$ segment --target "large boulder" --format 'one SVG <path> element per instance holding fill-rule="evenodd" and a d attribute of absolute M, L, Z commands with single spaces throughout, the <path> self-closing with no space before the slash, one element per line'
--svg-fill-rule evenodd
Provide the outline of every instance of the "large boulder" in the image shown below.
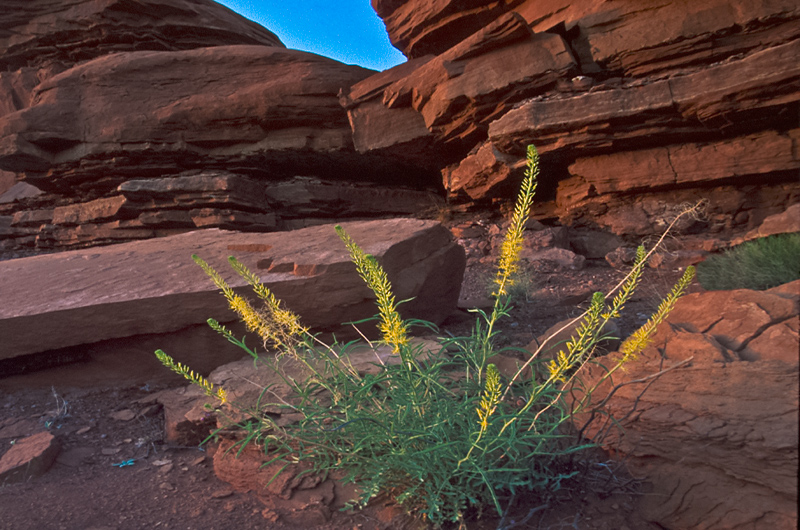
<path fill-rule="evenodd" d="M 354 152 L 347 118 L 338 101 L 337 92 L 370 75 L 370 71 L 305 52 L 276 47 L 236 45 L 171 52 L 151 51 L 118 53 L 94 59 L 47 79 L 36 87 L 30 107 L 0 118 L 0 167 L 21 173 L 40 189 L 76 193 L 90 188 L 105 193 L 129 178 L 175 174 L 188 168 L 231 168 L 274 178 L 300 175 L 339 176 L 343 169 L 342 161 L 352 161 Z M 365 163 L 359 176 L 357 168 L 350 167 L 350 178 L 357 181 L 369 168 Z"/>
<path fill-rule="evenodd" d="M 0 259 L 178 234 L 201 227 L 258 232 L 284 230 L 345 219 L 419 215 L 440 207 L 438 173 L 374 153 L 358 153 L 354 148 L 351 127 L 338 95 L 375 72 L 301 51 L 289 50 L 268 30 L 211 1 L 89 0 L 37 1 L 12 3 L 13 9 L 0 13 L 0 64 L 7 67 L 0 74 L 0 169 L 0 191 L 4 192 L 20 180 L 44 193 L 34 199 L 16 192 L 0 199 Z"/>
<path fill-rule="evenodd" d="M 270 31 L 211 0 L 62 0 L 6 0 L 0 16 L 0 70 L 13 71 L 26 66 L 40 66 L 48 63 L 73 64 L 117 52 L 140 50 L 173 51 L 232 44 L 247 44 L 282 47 L 280 40 Z"/>
<path fill-rule="evenodd" d="M 342 331 L 341 323 L 368 318 L 376 313 L 373 294 L 360 279 L 346 249 L 330 224 L 284 233 L 255 234 L 228 232 L 212 229 L 156 239 L 0 262 L 0 287 L 4 302 L 0 310 L 0 360 L 112 339 L 126 339 L 129 345 L 136 337 L 204 328 L 206 319 L 213 318 L 224 323 L 236 320 L 214 285 L 189 256 L 195 252 L 218 270 L 238 292 L 249 292 L 245 282 L 229 269 L 225 257 L 234 255 L 257 275 L 305 324 L 315 330 Z M 463 249 L 453 241 L 448 230 L 436 222 L 410 219 L 341 223 L 365 251 L 375 256 L 385 268 L 398 300 L 412 299 L 401 305 L 401 314 L 440 323 L 456 307 L 465 261 Z M 191 355 L 213 357 L 221 342 L 209 340 Z M 193 344 L 191 337 L 183 340 Z"/>
<path fill-rule="evenodd" d="M 798 416 L 798 306 L 800 281 L 763 292 L 744 290 L 697 293 L 683 297 L 644 353 L 593 395 L 595 403 L 603 399 L 614 384 L 620 385 L 606 410 L 619 420 L 622 429 L 611 428 L 602 444 L 625 457 L 635 475 L 650 483 L 652 490 L 643 497 L 642 508 L 647 518 L 665 528 L 741 529 L 766 527 L 780 529 L 797 528 Z M 604 429 L 596 420 L 587 431 L 591 437 Z M 590 373 L 590 382 L 601 375 L 600 370 Z M 661 372 L 655 380 L 648 376 Z"/>
<path fill-rule="evenodd" d="M 62 0 L 9 0 L 0 14 L 0 106 L 0 117 L 31 106 L 35 87 L 45 80 L 83 62 L 114 53 L 134 51 L 179 51 L 214 46 L 240 44 L 283 47 L 279 39 L 270 31 L 211 0 L 166 0 L 162 1 L 142 0 Z"/>

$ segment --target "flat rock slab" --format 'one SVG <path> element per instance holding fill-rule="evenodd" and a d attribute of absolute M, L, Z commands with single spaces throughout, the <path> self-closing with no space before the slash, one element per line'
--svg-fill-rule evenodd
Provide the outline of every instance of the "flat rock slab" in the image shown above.
<path fill-rule="evenodd" d="M 252 294 L 245 282 L 228 267 L 227 256 L 236 256 L 312 329 L 334 331 L 343 323 L 370 317 L 377 313 L 372 293 L 359 277 L 347 251 L 330 224 L 288 232 L 272 233 L 241 233 L 210 229 L 155 239 L 0 262 L 0 360 L 67 347 L 141 335 L 170 333 L 202 323 L 211 317 L 225 324 L 236 320 L 219 291 L 190 257 L 196 253 L 214 267 L 239 292 Z M 454 242 L 448 230 L 437 222 L 413 219 L 343 222 L 342 226 L 365 251 L 375 256 L 385 269 L 398 300 L 413 299 L 400 307 L 405 316 L 440 322 L 456 307 L 465 264 L 464 250 Z"/>

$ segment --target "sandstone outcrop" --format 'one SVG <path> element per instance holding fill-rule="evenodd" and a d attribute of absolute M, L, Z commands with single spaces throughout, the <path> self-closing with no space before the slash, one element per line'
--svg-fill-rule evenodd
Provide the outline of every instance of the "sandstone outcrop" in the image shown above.
<path fill-rule="evenodd" d="M 227 255 L 234 255 L 256 274 L 307 326 L 318 330 L 341 331 L 340 324 L 369 317 L 376 313 L 373 294 L 360 279 L 346 249 L 330 224 L 285 233 L 253 234 L 211 230 L 197 231 L 165 238 L 0 262 L 0 287 L 4 302 L 0 311 L 0 333 L 3 337 L 0 360 L 112 339 L 145 340 L 149 334 L 172 333 L 206 327 L 203 323 L 210 317 L 224 323 L 237 320 L 213 284 L 189 257 L 195 252 L 218 270 L 238 291 L 249 292 L 244 281 L 232 272 L 226 262 Z M 456 306 L 464 269 L 464 253 L 444 227 L 435 222 L 410 219 L 342 223 L 354 239 L 383 264 L 398 300 L 413 299 L 400 307 L 402 314 L 440 323 Z M 167 352 L 179 356 L 214 357 L 215 351 L 226 345 L 222 339 L 203 342 L 184 337 L 187 343 L 198 344 L 200 351 Z"/>
<path fill-rule="evenodd" d="M 340 106 L 338 94 L 374 72 L 313 54 L 285 48 L 271 32 L 211 1 L 128 2 L 75 0 L 60 2 L 29 2 L 0 17 L 0 26 L 9 31 L 0 61 L 8 70 L 0 74 L 0 165 L 4 192 L 18 178 L 47 193 L 33 201 L 15 194 L 0 211 L 0 252 L 6 257 L 172 235 L 197 228 L 214 227 L 258 232 L 283 230 L 341 219 L 413 215 L 438 206 L 442 199 L 436 193 L 418 191 L 437 187 L 437 181 L 420 168 L 355 151 L 346 111 Z"/>
<path fill-rule="evenodd" d="M 697 293 L 683 297 L 641 358 L 627 366 L 627 371 L 614 376 L 614 384 L 629 383 L 619 388 L 606 410 L 621 420 L 623 431 L 611 427 L 603 444 L 625 458 L 635 475 L 652 484 L 652 491 L 643 497 L 643 509 L 648 519 L 666 528 L 795 528 L 797 521 L 798 422 L 798 302 L 800 298 L 800 281 L 762 292 L 744 290 Z M 599 401 L 612 387 L 606 384 L 592 398 Z M 597 420 L 587 430 L 593 436 L 602 429 Z M 654 380 L 645 378 L 662 370 L 670 370 Z"/>
<path fill-rule="evenodd" d="M 591 0 L 542 2 L 535 0 L 472 0 L 468 2 L 449 0 L 420 1 L 416 0 L 372 0 L 373 7 L 384 22 L 392 43 L 410 59 L 429 54 L 440 54 L 508 12 L 518 12 L 535 32 L 556 31 L 566 33 L 585 69 L 592 73 L 603 69 L 637 75 L 693 63 L 711 63 L 752 48 L 788 41 L 797 35 L 796 23 L 797 7 L 793 1 L 760 2 L 715 0 L 698 5 L 688 6 L 681 2 L 658 2 L 650 1 L 621 5 L 611 0 Z"/>
<path fill-rule="evenodd" d="M 391 156 L 395 151 L 402 157 L 407 146 L 421 139 L 439 144 L 435 158 L 428 163 L 438 168 L 461 157 L 485 136 L 490 122 L 517 102 L 539 93 L 576 69 L 576 64 L 566 44 L 558 34 L 532 34 L 521 17 L 510 12 L 438 56 L 403 65 L 354 85 L 342 101 L 348 112 L 359 152 L 381 152 Z M 393 123 L 396 128 L 389 139 L 378 132 L 386 129 Z M 410 156 L 417 155 L 416 150 L 411 149 Z"/>
<path fill-rule="evenodd" d="M 176 169 L 235 167 L 244 172 L 267 168 L 265 172 L 273 178 L 298 174 L 329 176 L 337 167 L 337 158 L 353 149 L 349 125 L 336 97 L 339 90 L 366 77 L 370 71 L 304 52 L 276 47 L 240 46 L 219 46 L 172 52 L 152 51 L 116 53 L 85 62 L 48 79 L 36 86 L 30 106 L 0 119 L 0 167 L 25 174 L 27 181 L 46 191 L 75 192 L 86 187 L 104 194 L 132 176 L 166 176 Z"/>
<path fill-rule="evenodd" d="M 0 70 L 12 71 L 22 67 L 52 63 L 73 64 L 112 53 L 137 50 L 169 50 L 173 51 L 232 44 L 254 44 L 284 47 L 279 39 L 270 31 L 209 0 L 198 0 L 190 2 L 183 0 L 135 0 L 123 2 L 115 0 L 68 0 L 57 2 L 38 0 L 9 0 L 3 3 L 5 8 L 0 15 L 0 49 L 5 50 L 0 59 Z"/>
<path fill-rule="evenodd" d="M 729 241 L 757 228 L 763 220 L 800 202 L 797 114 L 800 103 L 800 73 L 797 66 L 800 9 L 790 0 L 763 2 L 714 0 L 695 6 L 651 0 L 623 6 L 609 0 L 537 1 L 372 0 L 393 42 L 412 60 L 384 72 L 376 73 L 283 47 L 273 34 L 209 1 L 129 2 L 65 0 L 57 3 L 29 2 L 0 19 L 9 29 L 0 82 L 0 170 L 8 188 L 10 171 L 46 192 L 44 196 L 0 204 L 0 257 L 170 235 L 202 226 L 262 232 L 281 230 L 343 218 L 422 214 L 429 206 L 441 210 L 442 187 L 453 207 L 482 207 L 512 197 L 523 172 L 525 145 L 536 144 L 542 156 L 541 184 L 534 217 L 636 240 L 659 231 L 680 204 L 707 200 L 706 216 L 689 227 Z M 118 200 L 125 184 L 157 179 L 160 198 L 135 207 L 122 206 L 116 215 L 68 224 L 35 221 L 58 207 L 94 210 L 97 200 Z M 265 188 L 266 201 L 244 205 L 236 198 L 215 202 L 199 198 L 221 193 L 192 183 L 197 200 L 187 204 L 184 178 L 201 173 Z M 375 207 L 392 203 L 392 211 Z"/>
<path fill-rule="evenodd" d="M 368 183 L 327 181 L 309 177 L 297 177 L 269 184 L 247 176 L 222 170 L 194 170 L 167 177 L 126 180 L 106 197 L 80 202 L 63 199 L 54 201 L 52 194 L 46 194 L 21 181 L 3 197 L 9 196 L 9 202 L 24 200 L 8 206 L 10 215 L 0 215 L 0 232 L 6 239 L 0 242 L 0 251 L 12 257 L 21 257 L 37 250 L 61 250 L 173 235 L 200 228 L 216 228 L 254 232 L 287 230 L 328 223 L 345 218 L 369 218 L 390 215 L 423 215 L 441 208 L 442 200 L 435 193 L 406 187 L 386 187 Z M 13 249 L 18 249 L 19 255 L 14 255 Z"/>
<path fill-rule="evenodd" d="M 374 149 L 390 156 L 403 156 L 408 146 L 398 140 L 393 146 L 370 141 L 369 126 L 386 119 L 398 125 L 391 138 L 425 138 L 455 147 L 446 130 L 466 119 L 473 126 L 456 150 L 437 157 L 444 186 L 453 200 L 480 201 L 509 196 L 521 176 L 526 145 L 536 144 L 542 156 L 542 199 L 549 201 L 541 216 L 559 219 L 563 224 L 596 226 L 621 236 L 642 236 L 660 231 L 666 211 L 684 201 L 709 200 L 710 208 L 704 229 L 715 233 L 753 230 L 766 216 L 776 214 L 798 202 L 797 120 L 800 88 L 797 64 L 800 9 L 792 2 L 713 1 L 690 7 L 680 2 L 644 2 L 624 6 L 612 1 L 538 2 L 533 0 L 456 2 L 445 0 L 430 2 L 373 0 L 373 6 L 380 15 L 395 46 L 420 64 L 412 74 L 397 69 L 397 77 L 422 80 L 421 72 L 440 62 L 454 67 L 436 81 L 436 91 L 425 88 L 430 81 L 416 83 L 420 88 L 407 103 L 394 96 L 389 84 L 376 93 L 375 76 L 359 83 L 373 88 L 372 94 L 353 89 L 351 124 L 362 149 Z M 436 119 L 425 118 L 424 94 L 442 90 L 482 67 L 482 80 L 494 86 L 496 96 L 481 99 L 481 112 L 470 115 L 475 106 L 468 92 L 446 91 L 454 103 L 436 114 Z M 558 41 L 563 64 L 543 70 L 535 82 L 510 77 L 534 66 L 530 61 L 504 63 L 499 56 L 521 43 L 545 51 Z M 499 27 L 511 28 L 511 19 L 531 30 L 531 35 L 505 30 L 509 40 L 498 39 L 455 62 L 450 57 L 460 48 Z M 415 125 L 403 136 L 401 123 L 392 113 Z"/>

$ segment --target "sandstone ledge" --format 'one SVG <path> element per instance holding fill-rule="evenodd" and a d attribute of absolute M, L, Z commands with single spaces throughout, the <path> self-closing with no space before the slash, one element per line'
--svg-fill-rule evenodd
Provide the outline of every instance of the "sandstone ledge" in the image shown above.
<path fill-rule="evenodd" d="M 4 336 L 0 354 L 1 359 L 105 340 L 146 334 L 169 333 L 203 323 L 210 317 L 226 323 L 235 319 L 215 287 L 190 257 L 195 252 L 218 270 L 236 289 L 247 293 L 246 283 L 228 268 L 226 257 L 233 254 L 260 277 L 290 309 L 299 314 L 305 324 L 315 329 L 336 330 L 341 323 L 375 315 L 374 296 L 359 278 L 345 248 L 330 224 L 282 233 L 259 234 L 206 230 L 157 239 L 0 262 L 0 288 L 5 303 L 0 308 L 0 336 Z M 398 300 L 414 298 L 400 308 L 407 315 L 440 323 L 456 306 L 465 262 L 463 249 L 453 242 L 448 230 L 436 222 L 411 219 L 341 223 L 354 239 L 383 264 L 392 283 Z"/>

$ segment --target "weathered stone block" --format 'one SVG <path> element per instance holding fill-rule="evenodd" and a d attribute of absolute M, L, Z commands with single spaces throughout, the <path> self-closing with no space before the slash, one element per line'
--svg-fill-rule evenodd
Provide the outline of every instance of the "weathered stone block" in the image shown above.
<path fill-rule="evenodd" d="M 245 282 L 231 271 L 226 262 L 227 255 L 234 255 L 261 277 L 263 282 L 313 329 L 336 330 L 343 323 L 375 315 L 374 296 L 359 277 L 347 251 L 330 224 L 284 233 L 237 233 L 211 229 L 150 240 L 0 262 L 0 290 L 4 298 L 0 310 L 0 359 L 123 337 L 172 332 L 203 323 L 210 317 L 226 323 L 236 319 L 214 285 L 191 259 L 193 252 L 201 256 L 222 274 L 238 292 L 249 292 Z M 384 265 L 398 300 L 413 299 L 399 308 L 404 315 L 440 323 L 456 306 L 465 264 L 463 249 L 454 242 L 448 230 L 436 222 L 410 219 L 341 223 L 358 243 Z M 267 262 L 275 265 L 270 273 L 258 264 Z M 274 272 L 279 264 L 283 272 Z"/>

